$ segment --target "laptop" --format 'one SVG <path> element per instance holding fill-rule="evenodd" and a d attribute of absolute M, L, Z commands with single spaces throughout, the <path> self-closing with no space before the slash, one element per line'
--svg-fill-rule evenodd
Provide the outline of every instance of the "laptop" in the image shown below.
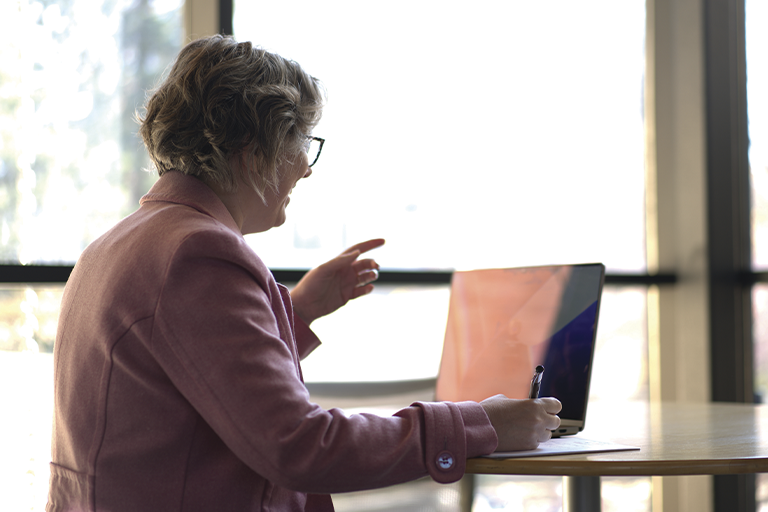
<path fill-rule="evenodd" d="M 436 399 L 443 401 L 481 400 L 500 393 L 510 398 L 528 398 L 536 366 L 541 365 L 545 368 L 540 389 L 540 397 L 552 396 L 562 401 L 561 425 L 552 437 L 575 434 L 583 430 L 585 425 L 601 295 L 604 282 L 605 266 L 597 263 L 464 271 L 455 272 L 452 279 L 449 311 L 443 350 L 436 387 Z"/>

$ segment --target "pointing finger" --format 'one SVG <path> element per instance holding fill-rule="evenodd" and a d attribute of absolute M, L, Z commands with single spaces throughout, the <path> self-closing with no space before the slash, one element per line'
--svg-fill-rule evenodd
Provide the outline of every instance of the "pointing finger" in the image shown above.
<path fill-rule="evenodd" d="M 358 250 L 361 254 L 371 250 L 384 245 L 385 241 L 384 239 L 374 239 L 356 244 L 346 249 L 343 254 L 353 251 Z"/>

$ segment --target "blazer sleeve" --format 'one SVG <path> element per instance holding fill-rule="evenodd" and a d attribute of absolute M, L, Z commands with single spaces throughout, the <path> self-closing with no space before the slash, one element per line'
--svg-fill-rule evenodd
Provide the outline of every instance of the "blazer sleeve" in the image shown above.
<path fill-rule="evenodd" d="M 312 402 L 300 376 L 299 355 L 282 301 L 268 271 L 242 240 L 205 232 L 189 237 L 178 249 L 168 268 L 155 315 L 151 350 L 176 387 L 242 462 L 275 484 L 300 492 L 317 493 L 344 492 L 390 485 L 415 479 L 428 474 L 441 483 L 455 481 L 463 475 L 466 458 L 493 452 L 498 438 L 482 408 L 478 403 L 417 403 L 390 417 L 362 414 L 348 415 L 339 409 L 324 410 Z"/>

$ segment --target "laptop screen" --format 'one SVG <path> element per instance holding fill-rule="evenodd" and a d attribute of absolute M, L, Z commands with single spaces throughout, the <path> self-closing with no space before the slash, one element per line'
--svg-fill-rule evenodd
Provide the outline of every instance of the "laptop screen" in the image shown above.
<path fill-rule="evenodd" d="M 538 364 L 545 367 L 540 396 L 554 396 L 562 402 L 561 419 L 583 421 L 585 417 L 601 292 L 604 278 L 604 266 L 600 264 L 585 264 L 482 270 L 455 272 L 452 280 L 450 306 L 436 394 L 438 400 L 481 400 L 500 393 L 512 398 L 527 398 L 534 369 Z"/>

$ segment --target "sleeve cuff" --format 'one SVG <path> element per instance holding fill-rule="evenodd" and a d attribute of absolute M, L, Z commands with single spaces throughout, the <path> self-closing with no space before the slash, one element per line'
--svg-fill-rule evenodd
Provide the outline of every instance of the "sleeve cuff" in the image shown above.
<path fill-rule="evenodd" d="M 445 402 L 430 403 L 416 402 L 415 405 L 422 409 L 424 416 L 425 462 L 426 470 L 434 480 L 441 483 L 449 483 L 459 480 L 464 474 L 467 458 L 494 452 L 498 442 L 496 434 L 487 416 L 481 406 L 474 402 L 463 402 L 459 403 Z"/>

